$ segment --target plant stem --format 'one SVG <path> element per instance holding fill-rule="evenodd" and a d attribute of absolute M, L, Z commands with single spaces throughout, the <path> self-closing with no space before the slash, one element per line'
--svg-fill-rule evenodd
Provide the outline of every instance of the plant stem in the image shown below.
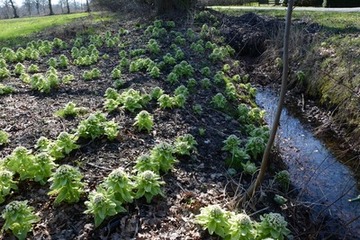
<path fill-rule="evenodd" d="M 244 203 L 255 194 L 256 191 L 263 181 L 267 170 L 270 163 L 269 157 L 276 135 L 280 120 L 282 110 L 287 89 L 288 76 L 289 66 L 289 40 L 291 23 L 291 19 L 293 7 L 293 0 L 289 0 L 288 5 L 285 26 L 285 31 L 283 45 L 284 43 L 283 57 L 282 82 L 280 96 L 276 113 L 271 130 L 269 139 L 265 150 L 262 159 L 262 161 L 259 173 L 255 181 L 250 186 L 240 200 L 238 205 Z"/>

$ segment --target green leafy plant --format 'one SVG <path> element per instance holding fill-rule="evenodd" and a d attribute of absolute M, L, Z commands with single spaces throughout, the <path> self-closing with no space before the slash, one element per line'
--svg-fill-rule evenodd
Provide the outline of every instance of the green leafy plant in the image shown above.
<path fill-rule="evenodd" d="M 187 85 L 188 89 L 192 90 L 193 91 L 197 84 L 197 82 L 194 78 L 190 78 L 189 80 L 188 78 Z"/>
<path fill-rule="evenodd" d="M 290 230 L 287 228 L 287 224 L 288 224 L 284 218 L 280 214 L 270 212 L 272 213 L 265 214 L 262 216 L 260 216 L 261 221 L 256 227 L 257 233 L 260 239 L 270 238 L 275 239 L 282 240 L 290 234 Z"/>
<path fill-rule="evenodd" d="M 33 213 L 34 209 L 33 207 L 27 205 L 27 201 L 13 201 L 6 205 L 6 206 L 2 213 L 2 217 L 5 221 L 5 222 L 2 228 L 4 230 L 11 230 L 16 237 L 21 240 L 25 240 L 28 232 L 30 232 L 32 228 L 32 225 L 41 219 Z"/>
<path fill-rule="evenodd" d="M 62 83 L 67 84 L 74 80 L 75 79 L 74 75 L 70 74 L 66 74 L 68 75 L 64 75 L 61 81 Z"/>
<path fill-rule="evenodd" d="M 227 139 L 223 141 L 224 145 L 222 149 L 223 151 L 227 151 L 230 155 L 225 161 L 228 166 L 237 170 L 241 169 L 243 167 L 241 163 L 244 163 L 251 158 L 250 157 L 246 152 L 244 149 L 240 148 L 241 141 L 240 140 L 236 135 L 229 135 Z"/>
<path fill-rule="evenodd" d="M 34 172 L 28 170 L 31 169 L 34 165 L 34 155 L 29 150 L 24 147 L 20 146 L 17 146 L 12 152 L 9 156 L 5 157 L 4 162 L 4 166 L 11 171 L 19 174 L 21 180 L 34 178 Z"/>
<path fill-rule="evenodd" d="M 175 65 L 176 63 L 176 59 L 169 53 L 168 53 L 164 55 L 163 58 L 164 63 L 168 65 Z"/>
<path fill-rule="evenodd" d="M 51 182 L 50 191 L 47 195 L 56 195 L 55 204 L 58 204 L 64 201 L 70 203 L 78 202 L 81 194 L 85 191 L 83 189 L 85 184 L 80 181 L 83 177 L 80 171 L 76 168 L 72 166 L 64 164 L 57 168 L 56 172 L 52 173 L 51 178 L 47 181 Z"/>
<path fill-rule="evenodd" d="M 120 212 L 126 212 L 126 211 L 122 206 L 120 210 L 119 207 L 116 203 L 112 197 L 109 192 L 100 187 L 95 191 L 90 192 L 89 196 L 88 197 L 89 200 L 84 202 L 87 208 L 88 209 L 83 212 L 87 214 L 91 214 L 94 216 L 95 226 L 96 227 L 100 226 L 102 222 L 107 218 L 105 217 L 113 216 Z"/>
<path fill-rule="evenodd" d="M 173 108 L 175 104 L 174 103 L 174 98 L 169 96 L 168 94 L 162 94 L 158 99 L 158 103 L 161 109 L 169 108 Z"/>
<path fill-rule="evenodd" d="M 254 159 L 256 159 L 261 155 L 262 155 L 265 149 L 266 145 L 266 141 L 261 137 L 250 137 L 247 141 L 245 148 L 246 148 L 246 152 Z"/>
<path fill-rule="evenodd" d="M 203 78 L 200 82 L 202 88 L 206 89 L 210 89 L 211 85 L 211 83 L 210 79 L 206 78 Z"/>
<path fill-rule="evenodd" d="M 9 134 L 6 132 L 2 130 L 0 130 L 0 146 L 2 146 L 8 143 L 9 141 Z"/>
<path fill-rule="evenodd" d="M 78 136 L 74 134 L 70 134 L 66 132 L 61 132 L 58 136 L 56 140 L 48 145 L 48 153 L 57 160 L 63 158 L 67 155 L 72 151 L 79 148 L 80 146 L 76 144 L 76 142 L 78 138 Z"/>
<path fill-rule="evenodd" d="M 244 173 L 247 174 L 252 175 L 257 171 L 257 167 L 256 167 L 255 163 L 251 162 L 252 161 L 248 161 L 245 163 L 241 163 L 243 170 Z"/>
<path fill-rule="evenodd" d="M 173 97 L 174 101 L 174 105 L 180 108 L 184 108 L 187 98 L 184 94 L 177 94 L 179 95 L 175 95 L 174 99 Z"/>
<path fill-rule="evenodd" d="M 174 144 L 174 153 L 181 155 L 186 155 L 190 156 L 191 152 L 194 150 L 197 143 L 194 137 L 190 134 L 187 134 L 177 137 Z"/>
<path fill-rule="evenodd" d="M 134 197 L 137 199 L 141 198 L 141 197 L 145 196 L 147 203 L 150 203 L 153 197 L 159 195 L 163 196 L 163 193 L 160 186 L 165 184 L 165 182 L 161 181 L 159 175 L 149 170 L 147 170 L 143 172 L 138 172 L 138 173 L 135 177 L 135 186 L 136 192 Z"/>
<path fill-rule="evenodd" d="M 163 142 L 162 142 L 158 144 L 149 152 L 151 153 L 151 157 L 155 162 L 159 163 L 159 170 L 164 173 L 166 173 L 172 169 L 175 162 L 176 163 L 177 161 L 173 154 L 174 150 L 173 146 L 167 143 Z"/>
<path fill-rule="evenodd" d="M 132 181 L 131 183 L 129 176 L 123 169 L 119 168 L 113 170 L 105 179 L 103 183 L 101 185 L 111 196 L 117 203 L 117 205 L 125 203 L 131 203 L 133 200 L 133 192 L 134 185 Z"/>
<path fill-rule="evenodd" d="M 39 72 L 39 67 L 37 65 L 33 64 L 31 64 L 28 68 L 28 72 L 31 73 L 35 73 Z"/>
<path fill-rule="evenodd" d="M 15 66 L 14 71 L 14 73 L 18 76 L 24 73 L 25 73 L 25 66 L 23 64 L 19 63 L 18 62 Z"/>
<path fill-rule="evenodd" d="M 106 122 L 106 118 L 105 115 L 99 112 L 95 112 L 97 113 L 92 114 L 86 119 L 80 122 L 77 129 L 77 133 L 79 137 L 88 138 L 94 139 L 99 137 L 104 134 L 104 123 Z"/>
<path fill-rule="evenodd" d="M 160 168 L 160 166 L 159 162 L 155 161 L 154 160 L 151 156 L 147 154 L 142 154 L 144 155 L 140 155 L 136 160 L 135 168 L 137 172 L 143 172 L 147 170 L 150 170 L 156 173 L 158 173 Z"/>
<path fill-rule="evenodd" d="M 167 81 L 172 84 L 173 84 L 177 83 L 179 78 L 177 74 L 175 72 L 171 72 L 167 77 Z"/>
<path fill-rule="evenodd" d="M 106 135 L 109 140 L 113 140 L 116 139 L 119 133 L 119 128 L 118 124 L 115 121 L 111 120 L 113 121 L 108 121 L 104 123 L 104 135 Z"/>
<path fill-rule="evenodd" d="M 211 76 L 211 72 L 210 68 L 206 66 L 207 67 L 202 68 L 200 71 L 202 75 L 206 77 L 210 77 Z"/>
<path fill-rule="evenodd" d="M 111 73 L 112 80 L 113 79 L 120 79 L 122 74 L 120 69 L 117 67 L 113 69 Z"/>
<path fill-rule="evenodd" d="M 224 97 L 222 93 L 217 93 L 214 97 L 213 95 L 211 102 L 216 108 L 221 109 L 225 109 L 226 105 L 227 105 L 227 101 L 225 97 Z"/>
<path fill-rule="evenodd" d="M 161 90 L 161 88 L 157 86 L 158 87 L 153 88 L 150 94 L 150 95 L 152 99 L 156 99 L 157 100 L 164 92 L 162 88 Z"/>
<path fill-rule="evenodd" d="M 203 110 L 202 106 L 200 104 L 196 104 L 192 106 L 192 108 L 195 114 L 200 115 L 202 114 Z"/>
<path fill-rule="evenodd" d="M 55 112 L 55 115 L 60 117 L 63 118 L 70 117 L 74 117 L 81 113 L 85 112 L 85 109 L 83 108 L 76 107 L 76 104 L 72 102 L 68 102 L 65 106 L 64 108 L 60 109 L 59 110 Z"/>
<path fill-rule="evenodd" d="M 5 197 L 10 194 L 12 189 L 15 190 L 17 190 L 17 181 L 14 181 L 13 178 L 14 173 L 8 170 L 0 168 L 0 204 L 4 202 L 5 201 Z"/>
<path fill-rule="evenodd" d="M 152 68 L 151 69 L 149 73 L 151 77 L 155 78 L 159 78 L 160 76 L 160 69 L 156 66 L 155 66 Z"/>
<path fill-rule="evenodd" d="M 146 130 L 149 132 L 150 132 L 152 128 L 154 123 L 153 122 L 153 116 L 145 110 L 141 110 L 143 111 L 139 112 L 135 118 L 135 120 L 134 127 L 135 125 L 138 129 L 140 131 L 145 129 Z"/>
<path fill-rule="evenodd" d="M 255 224 L 246 213 L 240 213 L 236 214 L 232 213 L 229 219 L 229 225 L 230 223 L 229 232 L 229 238 L 227 239 L 234 240 L 243 239 L 250 240 L 255 239 L 256 233 L 256 231 L 254 227 Z"/>
<path fill-rule="evenodd" d="M 52 74 L 47 74 L 49 75 L 45 77 L 44 75 L 40 74 L 35 74 L 31 77 L 30 82 L 32 88 L 39 91 L 43 93 L 48 93 L 54 88 L 58 86 L 60 82 L 56 74 L 50 73 Z"/>
<path fill-rule="evenodd" d="M 47 62 L 49 66 L 56 68 L 58 64 L 57 59 L 53 57 L 51 57 Z"/>
<path fill-rule="evenodd" d="M 230 214 L 229 212 L 224 210 L 218 205 L 209 205 L 209 206 L 201 208 L 200 210 L 200 214 L 196 216 L 195 222 L 199 224 L 204 228 L 202 229 L 207 229 L 210 235 L 213 235 L 214 233 L 219 236 L 223 238 L 224 238 L 228 235 L 230 226 L 229 219 Z"/>
<path fill-rule="evenodd" d="M 150 53 L 154 54 L 158 54 L 160 51 L 160 47 L 158 43 L 155 39 L 150 39 L 147 45 L 147 49 L 151 52 Z"/>
<path fill-rule="evenodd" d="M 29 166 L 29 171 L 33 172 L 34 180 L 42 185 L 46 184 L 47 180 L 51 175 L 57 164 L 54 163 L 54 158 L 53 158 L 48 154 L 44 152 L 40 152 L 42 153 L 36 154 L 34 160 L 35 164 L 33 166 Z"/>
<path fill-rule="evenodd" d="M 276 173 L 274 178 L 275 182 L 277 182 L 286 192 L 289 188 L 290 184 L 290 174 L 287 170 L 283 170 Z"/>
<path fill-rule="evenodd" d="M 0 80 L 4 79 L 8 77 L 10 77 L 11 73 L 10 72 L 6 67 L 2 67 L 1 69 L 0 67 Z"/>

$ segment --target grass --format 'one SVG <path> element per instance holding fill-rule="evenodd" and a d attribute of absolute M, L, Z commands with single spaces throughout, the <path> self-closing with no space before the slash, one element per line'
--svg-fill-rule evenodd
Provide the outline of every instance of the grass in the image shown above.
<path fill-rule="evenodd" d="M 76 19 L 89 16 L 89 13 L 74 13 L 76 14 L 59 15 L 49 16 L 33 17 L 12 19 L 0 20 L 0 27 L 1 31 L 0 34 L 0 41 L 12 39 L 19 37 L 23 37 L 31 34 L 39 32 L 47 28 L 51 27 L 65 24 L 73 21 Z"/>
<path fill-rule="evenodd" d="M 360 31 L 360 12 L 343 13 L 339 12 L 325 12 L 321 11 L 317 12 L 313 11 L 293 11 L 293 19 L 309 19 L 319 24 L 329 31 L 337 33 L 351 33 L 355 32 Z M 275 10 L 270 8 L 268 10 L 260 9 L 262 10 L 246 9 L 215 9 L 224 13 L 235 16 L 241 15 L 250 12 L 254 12 L 260 15 L 273 16 L 271 17 L 284 18 L 287 11 L 281 10 Z"/>

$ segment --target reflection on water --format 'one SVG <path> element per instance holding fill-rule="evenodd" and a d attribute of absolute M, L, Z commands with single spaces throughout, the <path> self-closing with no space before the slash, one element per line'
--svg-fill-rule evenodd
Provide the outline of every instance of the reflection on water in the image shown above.
<path fill-rule="evenodd" d="M 291 177 L 292 182 L 300 191 L 299 200 L 306 202 L 313 203 L 312 207 L 314 218 L 326 212 L 331 216 L 339 219 L 345 224 L 354 221 L 349 225 L 352 236 L 360 236 L 360 219 L 352 221 L 360 216 L 360 202 L 349 203 L 348 199 L 358 196 L 360 193 L 356 186 L 356 181 L 348 167 L 339 162 L 331 152 L 320 140 L 315 137 L 311 131 L 311 127 L 304 124 L 297 118 L 295 117 L 285 108 L 282 113 L 277 142 L 280 147 L 282 157 L 288 167 Z M 267 111 L 266 121 L 271 124 L 276 110 L 278 98 L 274 90 L 267 88 L 265 89 L 258 89 L 258 93 L 256 99 L 258 105 Z"/>

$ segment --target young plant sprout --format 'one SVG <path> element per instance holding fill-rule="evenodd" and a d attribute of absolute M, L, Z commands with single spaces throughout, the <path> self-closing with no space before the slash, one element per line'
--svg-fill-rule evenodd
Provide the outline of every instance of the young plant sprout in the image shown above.
<path fill-rule="evenodd" d="M 139 131 L 144 130 L 145 130 L 148 132 L 150 132 L 152 128 L 154 123 L 153 122 L 153 116 L 145 110 L 143 110 L 139 112 L 135 118 L 135 121 L 134 126 L 136 126 L 137 127 Z"/>
<path fill-rule="evenodd" d="M 150 203 L 154 196 L 160 195 L 163 196 L 163 192 L 161 190 L 161 186 L 165 184 L 163 181 L 161 181 L 159 176 L 155 173 L 149 170 L 142 172 L 138 172 L 138 173 L 135 177 L 135 190 L 136 188 L 135 198 L 138 199 L 144 196 L 145 196 L 147 203 Z"/>

